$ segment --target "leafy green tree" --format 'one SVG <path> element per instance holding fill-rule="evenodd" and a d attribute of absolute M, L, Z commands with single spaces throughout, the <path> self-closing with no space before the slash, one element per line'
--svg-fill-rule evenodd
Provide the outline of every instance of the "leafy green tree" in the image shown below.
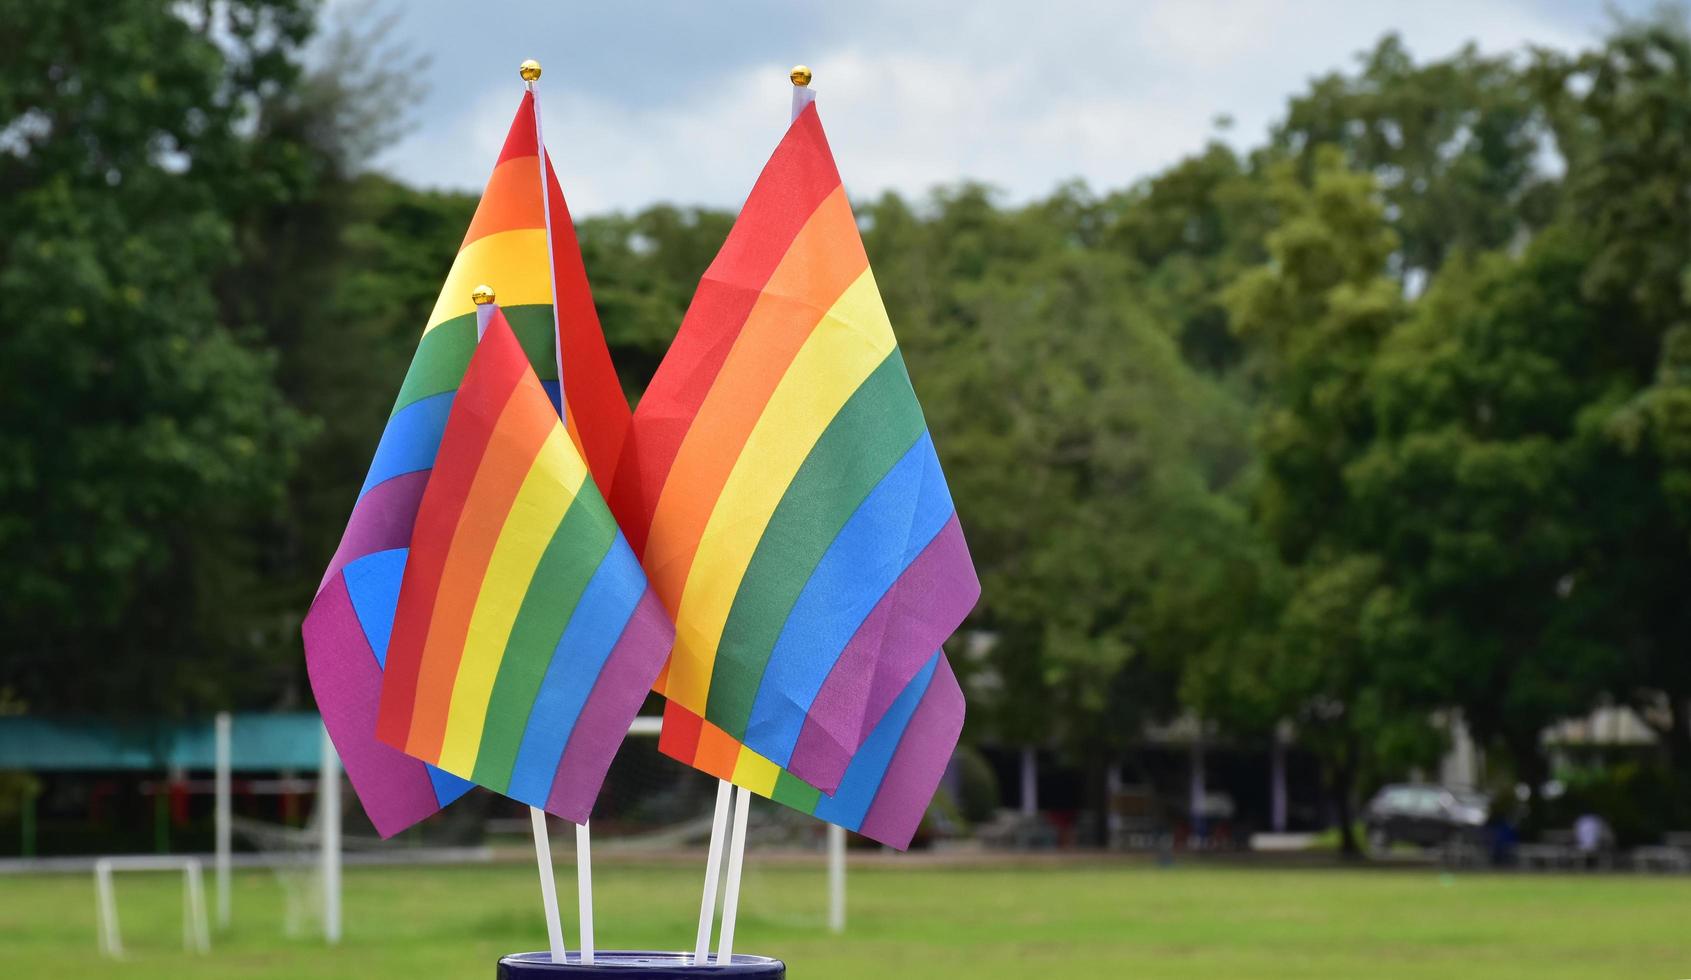
<path fill-rule="evenodd" d="M 1592 505 L 1618 501 L 1605 476 L 1616 453 L 1592 435 L 1588 412 L 1608 398 L 1616 377 L 1616 352 L 1603 345 L 1598 312 L 1578 302 L 1578 282 L 1590 250 L 1559 228 L 1536 239 L 1520 259 L 1493 252 L 1476 260 L 1454 259 L 1400 330 L 1390 338 L 1371 379 L 1377 440 L 1347 471 L 1346 481 L 1361 516 L 1361 535 L 1387 563 L 1392 581 L 1417 613 L 1421 660 L 1439 695 L 1460 709 L 1479 744 L 1504 748 L 1518 777 L 1534 788 L 1548 776 L 1538 739 L 1547 725 L 1590 708 L 1611 677 L 1615 648 L 1602 642 L 1596 621 L 1619 596 L 1585 571 L 1602 557 L 1598 529 L 1606 517 Z"/>
<path fill-rule="evenodd" d="M 611 214 L 578 221 L 578 229 L 584 261 L 592 282 L 594 299 L 613 358 L 627 390 L 637 394 L 653 375 L 681 321 L 698 280 L 710 264 L 733 223 L 733 215 L 724 211 L 658 204 L 631 215 Z"/>
<path fill-rule="evenodd" d="M 994 207 L 986 190 L 967 187 L 935 197 L 926 218 L 890 194 L 863 210 L 868 248 L 941 453 L 984 587 L 975 624 L 995 637 L 988 674 L 975 676 L 974 724 L 1012 741 L 1056 744 L 1086 771 L 1093 805 L 1102 806 L 1106 767 L 1151 721 L 1173 716 L 1185 645 L 1213 641 L 1226 614 L 1237 540 L 1249 537 L 1244 512 L 1224 494 L 1240 471 L 1247 416 L 1214 379 L 1191 369 L 1182 356 L 1178 327 L 1155 308 L 1135 258 L 1100 245 L 1115 208 L 1074 185 L 1041 202 L 1011 212 Z"/>
<path fill-rule="evenodd" d="M 1541 93 L 1515 55 L 1486 56 L 1471 44 L 1448 58 L 1417 65 L 1397 34 L 1388 34 L 1362 56 L 1356 74 L 1333 73 L 1316 79 L 1306 93 L 1293 98 L 1269 145 L 1273 155 L 1297 159 L 1307 176 L 1325 146 L 1342 149 L 1350 165 L 1373 174 L 1400 242 L 1389 266 L 1398 277 L 1435 272 L 1451 252 L 1502 248 L 1550 220 L 1559 188 L 1544 147 L 1551 133 Z"/>
<path fill-rule="evenodd" d="M 1137 278 L 1143 278 L 1143 300 L 1174 330 L 1185 360 L 1199 370 L 1218 375 L 1234 374 L 1246 351 L 1230 327 L 1221 291 L 1230 281 L 1265 259 L 1265 238 L 1274 221 L 1272 204 L 1256 171 L 1225 144 L 1213 142 L 1202 151 L 1131 188 L 1107 196 L 1102 203 L 1103 223 L 1090 246 L 1118 251 L 1133 260 Z"/>
<path fill-rule="evenodd" d="M 1399 241 L 1386 222 L 1370 176 L 1348 170 L 1336 149 L 1320 153 L 1308 184 L 1289 163 L 1276 167 L 1271 179 L 1281 221 L 1268 238 L 1269 262 L 1242 275 L 1225 293 L 1233 327 L 1255 351 L 1251 362 L 1261 372 L 1262 398 L 1256 438 L 1261 470 L 1257 496 L 1257 517 L 1289 568 L 1284 607 L 1273 640 L 1238 647 L 1232 668 L 1264 679 L 1265 701 L 1298 725 L 1300 742 L 1317 754 L 1339 815 L 1344 853 L 1358 853 L 1350 820 L 1359 778 L 1376 773 L 1381 763 L 1426 755 L 1427 685 L 1404 665 L 1416 626 L 1363 534 L 1363 517 L 1345 476 L 1376 435 L 1367 381 L 1380 349 L 1405 316 L 1399 286 L 1384 273 Z"/>
<path fill-rule="evenodd" d="M 31 709 L 159 710 L 201 702 L 246 662 L 234 610 L 246 607 L 258 565 L 243 528 L 276 506 L 303 429 L 276 389 L 272 357 L 255 340 L 252 324 L 224 317 L 218 279 L 240 260 L 234 216 L 297 178 L 288 148 L 246 138 L 255 97 L 296 77 L 292 56 L 309 31 L 311 7 L 287 0 L 240 0 L 173 7 L 143 0 L 118 0 L 92 13 L 70 4 L 7 4 L 0 16 L 9 51 L 0 68 L 0 262 L 0 617 L 8 628 L 6 676 Z"/>
<path fill-rule="evenodd" d="M 1601 47 L 1574 57 L 1544 55 L 1537 68 L 1568 166 L 1564 223 L 1589 251 L 1578 280 L 1578 302 L 1592 313 L 1592 343 L 1600 347 L 1605 389 L 1581 409 L 1581 436 L 1592 446 L 1593 472 L 1581 487 L 1595 496 L 1586 504 L 1588 520 L 1602 537 L 1580 579 L 1603 589 L 1608 597 L 1606 639 L 1627 656 L 1610 690 L 1640 707 L 1642 716 L 1655 721 L 1680 779 L 1691 773 L 1691 660 L 1683 654 L 1691 618 L 1685 598 L 1691 588 L 1691 400 L 1686 387 L 1691 308 L 1691 142 L 1691 41 L 1684 8 L 1665 8 L 1644 21 L 1623 21 Z"/>

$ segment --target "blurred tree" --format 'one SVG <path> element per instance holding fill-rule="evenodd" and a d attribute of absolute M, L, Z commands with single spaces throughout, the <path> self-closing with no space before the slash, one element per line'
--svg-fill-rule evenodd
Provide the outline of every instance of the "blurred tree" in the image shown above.
<path fill-rule="evenodd" d="M 1077 185 L 1034 205 L 1011 211 L 994 208 L 986 190 L 971 186 L 935 197 L 925 217 L 891 194 L 863 209 L 866 242 L 943 460 L 984 586 L 976 623 L 994 636 L 989 687 L 977 682 L 976 722 L 1013 741 L 1057 744 L 1088 772 L 1092 806 L 1101 807 L 1107 762 L 1140 736 L 1145 722 L 1175 714 L 1180 665 L 1189 643 L 1214 642 L 1227 614 L 1234 532 L 1246 532 L 1244 513 L 1223 494 L 1240 470 L 1247 417 L 1214 380 L 1191 370 L 1182 359 L 1176 329 L 1150 311 L 1142 276 L 1131 257 L 1096 247 L 1108 211 Z M 1194 625 L 1210 614 L 1207 632 Z"/>
<path fill-rule="evenodd" d="M 1359 853 L 1351 828 L 1358 778 L 1378 772 L 1380 764 L 1428 754 L 1428 712 L 1437 704 L 1427 680 L 1405 666 L 1415 625 L 1361 533 L 1361 516 L 1345 473 L 1375 437 L 1367 381 L 1379 349 L 1405 316 L 1399 287 L 1384 271 L 1399 242 L 1385 222 L 1372 177 L 1348 170 L 1338 150 L 1319 152 L 1308 183 L 1290 163 L 1276 166 L 1270 176 L 1281 222 L 1268 237 L 1269 262 L 1242 275 L 1225 293 L 1233 327 L 1252 348 L 1263 391 L 1256 439 L 1262 467 L 1257 497 L 1257 516 L 1289 567 L 1286 605 L 1272 641 L 1239 645 L 1234 651 L 1233 670 L 1260 678 L 1277 713 L 1296 722 L 1300 741 L 1318 754 L 1339 819 L 1344 854 Z"/>
<path fill-rule="evenodd" d="M 1361 58 L 1356 74 L 1333 73 L 1317 79 L 1306 94 L 1292 98 L 1286 117 L 1272 133 L 1268 156 L 1291 156 L 1309 175 L 1324 147 L 1340 147 L 1350 165 L 1373 174 L 1399 242 L 1389 269 L 1401 279 L 1434 273 L 1452 251 L 1498 248 L 1511 244 L 1551 220 L 1558 186 L 1554 176 L 1557 166 L 1542 98 L 1515 55 L 1484 56 L 1471 43 L 1449 58 L 1417 65 L 1397 34 L 1388 34 Z"/>
<path fill-rule="evenodd" d="M 290 148 L 247 138 L 256 98 L 296 79 L 292 56 L 309 31 L 311 4 L 291 0 L 230 0 L 170 6 L 143 0 L 103 3 L 96 17 L 74 4 L 5 4 L 0 24 L 10 47 L 0 72 L 0 324 L 0 619 L 8 629 L 6 677 L 32 709 L 172 710 L 221 696 L 220 685 L 249 665 L 244 638 L 224 611 L 244 607 L 258 567 L 244 526 L 276 506 L 304 427 L 276 390 L 272 357 L 257 344 L 251 322 L 226 318 L 217 301 L 218 279 L 240 260 L 234 217 L 255 202 L 273 199 L 301 177 Z"/>
<path fill-rule="evenodd" d="M 1646 19 L 1622 22 L 1601 47 L 1577 56 L 1541 55 L 1538 75 L 1569 163 L 1564 224 L 1586 249 L 1576 296 L 1567 299 L 1590 312 L 1591 345 L 1600 348 L 1603 392 L 1592 394 L 1580 411 L 1578 433 L 1589 454 L 1591 470 L 1583 481 L 1585 519 L 1601 536 L 1578 583 L 1605 595 L 1606 639 L 1627 655 L 1611 688 L 1657 727 L 1681 780 L 1691 776 L 1691 660 L 1683 652 L 1691 629 L 1691 452 L 1691 127 L 1691 41 L 1685 8 L 1665 7 Z"/>
<path fill-rule="evenodd" d="M 656 370 L 685 313 L 699 279 L 714 258 L 735 218 L 732 212 L 658 204 L 632 215 L 610 214 L 577 221 L 584 262 L 591 276 L 595 303 L 605 335 L 626 390 L 638 394 Z"/>
<path fill-rule="evenodd" d="M 1243 355 L 1243 345 L 1230 329 L 1220 290 L 1240 274 L 1265 259 L 1264 238 L 1273 225 L 1272 204 L 1257 174 L 1228 147 L 1218 142 L 1134 187 L 1108 196 L 1103 203 L 1104 223 L 1089 246 L 1116 250 L 1131 258 L 1144 283 L 1143 298 L 1174 330 L 1185 360 L 1199 370 L 1219 374 L 1231 373 Z"/>
<path fill-rule="evenodd" d="M 404 132 L 426 65 L 390 39 L 398 11 L 362 0 L 336 6 L 314 43 L 311 65 L 284 84 L 267 85 L 252 98 L 251 142 L 277 174 L 270 194 L 225 202 L 233 217 L 239 262 L 217 278 L 220 304 L 227 318 L 254 325 L 254 333 L 277 358 L 276 377 L 285 399 L 313 423 L 280 505 L 241 530 L 261 576 L 246 589 L 242 601 L 205 615 L 224 617 L 264 670 L 245 664 L 241 683 L 226 683 L 224 697 L 251 697 L 266 705 L 303 703 L 307 698 L 298 628 L 342 529 L 428 311 L 475 206 L 472 195 L 420 192 L 363 172 L 373 155 Z"/>
<path fill-rule="evenodd" d="M 1578 281 L 1590 249 L 1558 229 L 1536 239 L 1519 260 L 1496 252 L 1474 261 L 1454 257 L 1407 324 L 1391 337 L 1371 379 L 1378 439 L 1346 472 L 1346 484 L 1361 518 L 1361 535 L 1386 562 L 1391 579 L 1418 614 L 1419 655 L 1440 696 L 1459 708 L 1478 742 L 1506 749 L 1518 778 L 1535 788 L 1549 776 L 1538 742 L 1545 726 L 1590 708 L 1610 677 L 1616 647 L 1598 641 L 1593 620 L 1618 597 L 1581 571 L 1599 552 L 1600 503 L 1619 502 L 1614 484 L 1605 485 L 1609 451 L 1583 433 L 1582 414 L 1609 397 L 1618 359 L 1602 342 L 1599 312 L 1578 302 Z"/>

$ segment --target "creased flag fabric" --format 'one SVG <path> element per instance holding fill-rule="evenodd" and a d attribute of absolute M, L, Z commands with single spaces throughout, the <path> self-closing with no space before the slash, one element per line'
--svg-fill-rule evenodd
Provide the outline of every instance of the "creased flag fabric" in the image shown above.
<path fill-rule="evenodd" d="M 610 481 L 630 419 L 596 316 L 567 206 L 548 160 L 545 164 L 546 196 L 542 199 L 542 160 L 537 140 L 532 96 L 525 93 L 476 212 L 426 325 L 340 542 L 323 578 L 302 629 L 309 676 L 319 709 L 358 796 L 379 834 L 390 837 L 465 793 L 470 784 L 432 769 L 377 741 L 374 728 L 383 665 L 416 514 L 460 380 L 476 346 L 476 321 L 469 293 L 481 282 L 496 282 L 511 326 L 549 397 L 558 399 L 558 363 L 564 364 L 570 418 L 585 414 L 596 420 L 588 433 L 573 433 L 600 481 Z M 548 211 L 553 238 L 549 264 L 546 234 Z"/>
<path fill-rule="evenodd" d="M 440 769 L 578 823 L 585 822 L 611 760 L 661 667 L 673 641 L 673 628 L 505 318 L 495 309 L 457 392 L 429 483 L 419 505 L 389 645 L 375 732 L 382 741 Z"/>
<path fill-rule="evenodd" d="M 718 727 L 670 701 L 666 706 L 659 748 L 665 754 L 787 806 L 815 816 L 901 850 L 908 847 L 943 776 L 962 727 L 965 712 L 962 692 L 943 652 L 933 652 L 917 673 L 886 705 L 849 762 L 835 792 L 827 795 L 748 749 Z"/>
<path fill-rule="evenodd" d="M 979 586 L 931 438 L 903 362 L 813 104 L 800 113 L 771 157 L 723 247 L 703 278 L 671 348 L 636 410 L 610 501 L 677 628 L 676 648 L 657 687 L 671 702 L 825 793 L 835 791 L 876 719 L 867 715 L 873 682 L 903 691 L 975 604 Z"/>

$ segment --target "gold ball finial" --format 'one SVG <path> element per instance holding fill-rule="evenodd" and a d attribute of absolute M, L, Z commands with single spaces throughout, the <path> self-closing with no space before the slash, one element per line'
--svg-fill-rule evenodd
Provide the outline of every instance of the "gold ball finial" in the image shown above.
<path fill-rule="evenodd" d="M 493 303 L 495 299 L 495 293 L 491 286 L 484 284 L 475 286 L 471 293 L 471 299 L 477 306 Z"/>
<path fill-rule="evenodd" d="M 532 82 L 537 80 L 541 77 L 542 71 L 541 65 L 537 60 L 531 59 L 527 59 L 522 62 L 519 67 L 519 73 L 522 79 L 526 82 Z"/>
<path fill-rule="evenodd" d="M 789 76 L 794 86 L 801 87 L 806 87 L 811 83 L 813 76 L 812 70 L 803 64 L 792 67 Z"/>

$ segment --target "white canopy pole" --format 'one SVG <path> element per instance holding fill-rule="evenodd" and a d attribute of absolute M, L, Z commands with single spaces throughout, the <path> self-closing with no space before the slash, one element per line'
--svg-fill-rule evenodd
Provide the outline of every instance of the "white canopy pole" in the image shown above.
<path fill-rule="evenodd" d="M 215 792 L 214 815 L 215 847 L 216 916 L 219 928 L 227 928 L 231 921 L 232 781 L 232 716 L 228 711 L 217 712 L 214 724 L 214 780 Z"/>
<path fill-rule="evenodd" d="M 341 912 L 341 815 L 340 794 L 341 772 L 340 761 L 326 728 L 323 733 L 319 796 L 324 936 L 329 945 L 338 945 L 342 935 Z"/>

